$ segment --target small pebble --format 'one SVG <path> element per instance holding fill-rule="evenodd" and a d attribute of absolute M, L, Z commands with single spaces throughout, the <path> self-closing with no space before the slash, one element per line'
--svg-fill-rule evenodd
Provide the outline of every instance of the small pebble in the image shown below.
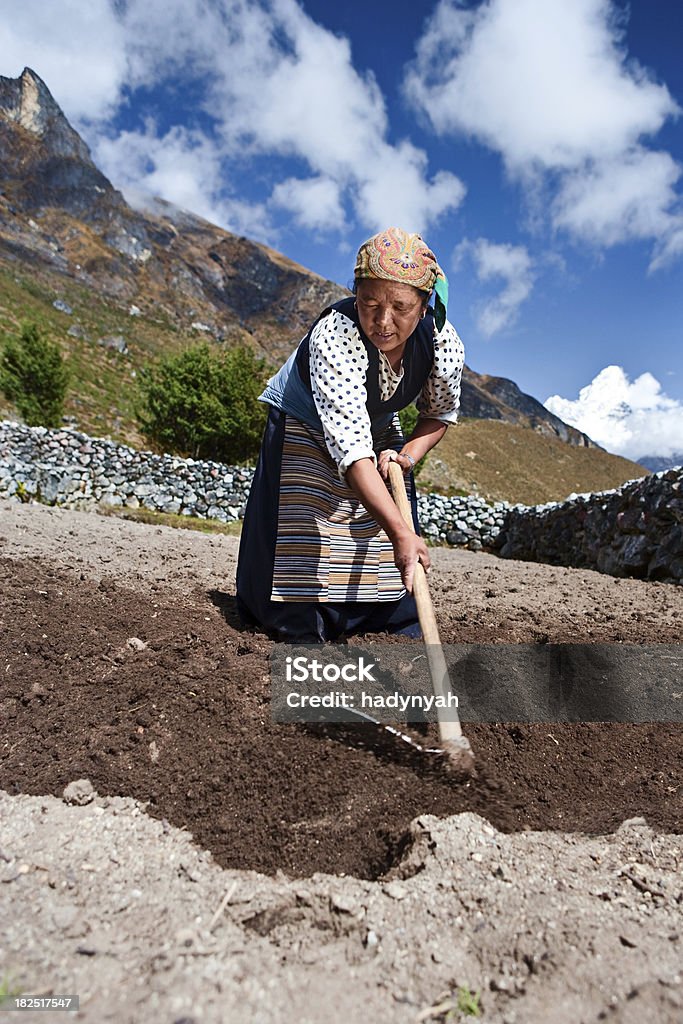
<path fill-rule="evenodd" d="M 89 779 L 80 779 L 69 783 L 65 788 L 62 795 L 63 800 L 68 804 L 82 806 L 86 805 L 93 801 L 97 794 Z"/>

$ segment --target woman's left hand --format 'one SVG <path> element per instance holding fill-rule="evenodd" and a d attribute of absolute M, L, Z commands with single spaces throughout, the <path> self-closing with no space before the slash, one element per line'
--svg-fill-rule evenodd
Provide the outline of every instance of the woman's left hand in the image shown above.
<path fill-rule="evenodd" d="M 414 460 L 403 454 L 397 453 L 394 449 L 389 449 L 381 452 L 378 457 L 378 471 L 384 480 L 388 482 L 389 468 L 389 462 L 397 462 L 405 477 L 410 473 L 414 465 Z"/>

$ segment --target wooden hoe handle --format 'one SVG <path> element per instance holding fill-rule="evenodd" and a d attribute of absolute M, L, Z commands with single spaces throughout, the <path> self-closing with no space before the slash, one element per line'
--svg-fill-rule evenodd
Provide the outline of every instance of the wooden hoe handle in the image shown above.
<path fill-rule="evenodd" d="M 417 607 L 419 621 L 425 643 L 431 679 L 435 696 L 446 698 L 451 689 L 447 665 L 440 639 L 435 615 L 424 568 L 419 561 L 415 567 L 413 591 Z M 406 524 L 415 533 L 411 508 L 408 500 L 403 473 L 396 462 L 389 462 L 389 478 L 394 500 Z M 451 708 L 448 717 L 444 716 L 444 709 L 438 709 L 440 739 L 445 742 L 459 739 L 462 735 L 461 725 Z"/>

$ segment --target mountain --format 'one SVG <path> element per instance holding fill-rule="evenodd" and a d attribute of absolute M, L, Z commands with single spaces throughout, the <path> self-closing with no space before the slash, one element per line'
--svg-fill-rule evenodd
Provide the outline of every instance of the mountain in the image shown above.
<path fill-rule="evenodd" d="M 343 290 L 271 249 L 221 230 L 198 217 L 157 200 L 149 210 L 134 210 L 94 165 L 87 146 L 74 131 L 42 80 L 29 68 L 17 79 L 0 78 L 0 248 L 7 257 L 67 277 L 117 302 L 133 303 L 144 313 L 163 313 L 180 328 L 190 331 L 192 323 L 201 323 L 217 339 L 249 340 L 276 356 L 284 354 L 322 307 L 340 296 Z"/>
<path fill-rule="evenodd" d="M 646 455 L 639 459 L 639 464 L 654 473 L 683 465 L 683 452 L 677 452 L 667 457 Z"/>
<path fill-rule="evenodd" d="M 461 402 L 461 415 L 468 418 L 501 420 L 532 428 L 544 436 L 555 437 L 571 445 L 596 448 L 600 447 L 585 434 L 574 427 L 567 424 L 548 410 L 536 399 L 522 392 L 514 382 L 506 378 L 477 374 L 465 366 Z"/>
<path fill-rule="evenodd" d="M 598 448 L 567 444 L 557 436 L 512 423 L 491 419 L 462 419 L 457 429 L 449 430 L 439 445 L 428 456 L 418 476 L 418 485 L 422 491 L 432 490 L 452 494 L 477 494 L 488 499 L 533 505 L 562 500 L 572 493 L 580 494 L 613 488 L 646 474 L 642 466 Z"/>
<path fill-rule="evenodd" d="M 287 356 L 323 307 L 349 292 L 268 247 L 233 234 L 158 198 L 133 207 L 95 166 L 87 146 L 70 124 L 40 77 L 27 67 L 18 79 L 0 77 L 0 332 L 16 332 L 22 320 L 34 320 L 62 342 L 70 357 L 75 383 L 68 411 L 82 429 L 141 444 L 135 423 L 132 376 L 159 353 L 179 350 L 193 340 L 210 336 L 218 342 L 249 344 L 275 365 Z M 596 448 L 592 440 L 557 417 L 507 379 L 479 374 L 466 367 L 462 391 L 462 418 L 495 420 L 533 430 L 537 435 L 579 447 Z M 0 415 L 12 411 L 0 400 Z"/>

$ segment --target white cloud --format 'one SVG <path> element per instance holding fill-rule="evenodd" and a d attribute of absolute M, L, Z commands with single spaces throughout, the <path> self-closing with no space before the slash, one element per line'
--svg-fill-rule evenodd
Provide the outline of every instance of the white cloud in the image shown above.
<path fill-rule="evenodd" d="M 242 173 L 253 156 L 292 157 L 306 168 L 297 178 L 310 184 L 294 186 L 291 179 L 273 192 L 272 211 L 284 202 L 303 225 L 318 230 L 336 219 L 344 196 L 366 229 L 397 222 L 422 231 L 460 203 L 465 191 L 457 176 L 443 170 L 429 176 L 426 154 L 407 141 L 391 143 L 384 99 L 372 73 L 360 73 L 354 65 L 349 42 L 316 24 L 295 0 L 115 0 L 68 0 L 55 6 L 39 0 L 23 0 L 18 18 L 13 0 L 0 0 L 0 13 L 5 13 L 4 49 L 31 56 L 36 68 L 101 160 L 103 170 L 121 188 L 131 181 L 133 166 L 142 172 L 141 184 L 159 189 L 172 202 L 193 203 L 200 213 L 236 207 L 226 200 L 224 183 Z M 184 90 L 191 90 L 195 120 L 158 131 L 151 122 L 143 132 L 117 134 L 109 129 L 111 115 L 139 88 L 176 92 L 182 105 Z M 273 189 L 272 172 L 253 184 L 266 195 Z M 254 219 L 263 222 L 263 202 L 255 204 Z M 147 159 L 141 167 L 142 147 L 148 146 Z M 314 208 L 303 205 L 304 189 Z M 127 166 L 132 149 L 135 162 Z"/>
<path fill-rule="evenodd" d="M 675 218 L 668 231 L 659 241 L 655 247 L 649 269 L 655 271 L 670 264 L 683 255 L 683 216 Z"/>
<path fill-rule="evenodd" d="M 112 113 L 120 99 L 120 94 L 126 75 L 124 31 L 107 0 L 62 0 L 58 3 L 37 3 L 0 0 L 0 60 L 4 75 L 17 77 L 28 65 L 45 81 L 57 101 L 74 120 L 105 117 Z"/>
<path fill-rule="evenodd" d="M 477 325 L 484 336 L 489 337 L 514 323 L 521 305 L 531 293 L 534 281 L 532 261 L 526 247 L 495 243 L 480 237 L 476 242 L 463 241 L 454 253 L 454 268 L 457 268 L 464 256 L 469 255 L 473 261 L 478 279 L 483 282 L 503 280 L 504 285 L 501 291 L 486 301 L 476 314 Z"/>
<path fill-rule="evenodd" d="M 298 223 L 307 228 L 315 230 L 329 230 L 339 228 L 345 218 L 341 200 L 340 191 L 336 183 L 330 178 L 318 177 L 304 180 L 291 178 L 277 184 L 273 191 L 271 199 L 272 203 L 290 211 Z"/>
<path fill-rule="evenodd" d="M 680 250 L 680 242 L 671 242 L 683 228 L 680 200 L 673 188 L 681 170 L 667 153 L 648 152 L 643 143 L 680 111 L 670 92 L 626 55 L 612 0 L 486 0 L 473 9 L 463 9 L 456 0 L 441 0 L 417 47 L 416 58 L 406 77 L 405 94 L 441 134 L 459 134 L 475 138 L 500 154 L 510 175 L 533 189 L 541 182 L 548 188 L 560 184 L 556 202 L 550 208 L 552 222 L 577 237 L 605 247 L 633 237 L 655 240 L 654 267 L 660 264 L 663 252 L 672 257 Z M 639 190 L 633 186 L 639 174 Z"/>
<path fill-rule="evenodd" d="M 667 152 L 654 152 L 638 147 L 614 160 L 604 161 L 568 174 L 564 179 L 554 205 L 554 223 L 595 244 L 611 245 L 631 239 L 665 238 L 683 226 L 670 211 L 677 199 L 674 187 L 683 170 Z"/>
<path fill-rule="evenodd" d="M 634 144 L 643 133 L 654 133 L 677 108 L 667 89 L 647 79 L 643 70 L 625 63 L 611 18 L 608 0 L 494 0 L 465 11 L 453 0 L 440 0 L 435 23 L 418 44 L 416 64 L 407 80 L 407 89 L 440 131 L 459 131 L 474 136 L 501 153 L 512 170 L 525 170 L 529 162 L 551 167 L 574 167 L 587 158 L 615 155 Z"/>
<path fill-rule="evenodd" d="M 455 175 L 446 171 L 438 171 L 431 182 L 426 178 L 426 154 L 405 140 L 395 148 L 385 144 L 377 147 L 376 158 L 366 167 L 364 180 L 360 181 L 354 204 L 361 221 L 375 232 L 391 224 L 398 224 L 407 230 L 422 233 L 442 214 L 459 206 L 465 196 L 466 188 Z"/>
<path fill-rule="evenodd" d="M 590 384 L 580 390 L 578 398 L 573 400 L 554 395 L 544 402 L 546 408 L 569 424 L 583 431 L 608 450 L 636 461 L 641 457 L 649 455 L 668 457 L 683 451 L 683 404 L 667 396 L 662 390 L 660 382 L 647 371 L 631 382 L 622 367 L 611 365 L 602 370 Z"/>
<path fill-rule="evenodd" d="M 148 123 L 144 132 L 123 132 L 111 139 L 101 135 L 97 140 L 94 155 L 95 161 L 121 189 L 133 205 L 141 205 L 141 193 L 158 196 L 213 223 L 217 223 L 236 233 L 249 235 L 260 240 L 266 240 L 271 230 L 264 204 L 250 204 L 226 194 L 222 178 L 222 159 L 216 145 L 200 132 L 176 126 L 161 137 L 152 121 Z"/>

